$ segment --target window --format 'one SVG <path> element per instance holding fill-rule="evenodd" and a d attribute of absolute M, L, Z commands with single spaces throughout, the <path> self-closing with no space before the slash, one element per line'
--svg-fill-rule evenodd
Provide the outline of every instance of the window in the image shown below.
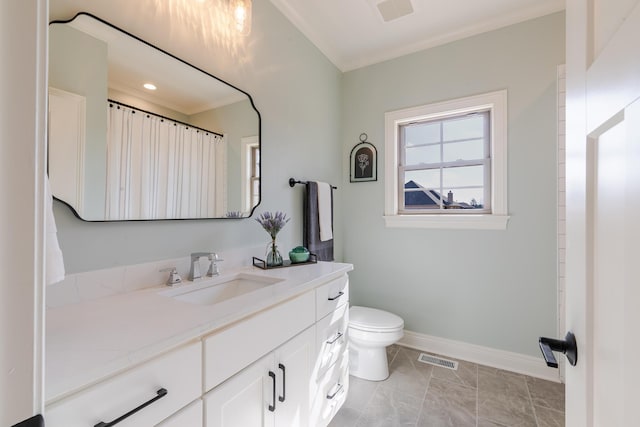
<path fill-rule="evenodd" d="M 508 220 L 506 194 L 506 134 L 506 90 L 386 113 L 385 118 L 386 135 L 385 150 L 385 224 L 390 227 L 505 229 Z"/>
<path fill-rule="evenodd" d="M 258 145 L 252 145 L 250 148 L 250 169 L 251 169 L 249 178 L 250 184 L 250 193 L 249 198 L 251 203 L 250 207 L 256 206 L 260 201 L 260 149 Z"/>
<path fill-rule="evenodd" d="M 241 137 L 242 153 L 241 175 L 242 177 L 242 211 L 248 214 L 260 201 L 260 150 L 259 141 L 257 136 Z"/>

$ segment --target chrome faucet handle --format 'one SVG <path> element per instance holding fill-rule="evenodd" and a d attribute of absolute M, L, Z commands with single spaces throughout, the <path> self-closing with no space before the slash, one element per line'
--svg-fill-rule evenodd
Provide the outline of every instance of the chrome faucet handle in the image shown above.
<path fill-rule="evenodd" d="M 191 254 L 191 263 L 189 276 L 189 280 L 193 281 L 202 277 L 200 270 L 200 266 L 199 262 L 200 258 L 210 256 L 210 253 L 206 252 L 195 252 Z"/>
<path fill-rule="evenodd" d="M 217 264 L 217 262 L 224 261 L 224 259 L 219 258 L 218 254 L 214 252 L 215 253 L 210 253 L 208 256 L 210 263 L 209 269 L 206 275 L 210 277 L 217 276 L 220 274 L 219 268 Z"/>
<path fill-rule="evenodd" d="M 165 268 L 158 271 L 163 272 L 170 272 L 169 277 L 166 283 L 166 285 L 171 286 L 178 284 L 182 282 L 182 280 L 180 276 L 177 272 L 177 271 L 176 267 L 168 267 L 170 268 Z"/>

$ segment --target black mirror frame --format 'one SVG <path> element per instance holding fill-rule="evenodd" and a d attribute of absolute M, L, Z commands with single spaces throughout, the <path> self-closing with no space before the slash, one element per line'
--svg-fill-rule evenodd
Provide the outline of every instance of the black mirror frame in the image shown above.
<path fill-rule="evenodd" d="M 258 118 L 258 144 L 262 152 L 261 116 L 250 94 L 243 90 L 180 58 L 175 55 L 160 48 L 135 35 L 112 24 L 88 12 L 79 12 L 71 18 L 66 20 L 54 20 L 49 22 L 49 27 L 53 24 L 66 24 L 71 22 L 79 16 L 87 16 L 96 20 L 142 43 L 147 46 L 160 52 L 212 78 L 217 81 L 226 85 L 242 93 L 247 96 L 252 107 L 256 113 Z M 259 176 L 261 181 L 258 191 L 258 202 L 252 207 L 248 216 L 244 217 L 224 217 L 202 218 L 177 218 L 155 219 L 134 219 L 112 220 L 87 220 L 81 217 L 75 209 L 68 203 L 54 196 L 53 198 L 67 206 L 71 210 L 75 217 L 85 222 L 96 223 L 107 222 L 105 223 L 128 222 L 167 221 L 199 220 L 230 219 L 239 219 L 250 218 L 262 200 L 262 161 L 259 164 Z M 48 155 L 47 152 L 47 176 L 49 172 Z"/>

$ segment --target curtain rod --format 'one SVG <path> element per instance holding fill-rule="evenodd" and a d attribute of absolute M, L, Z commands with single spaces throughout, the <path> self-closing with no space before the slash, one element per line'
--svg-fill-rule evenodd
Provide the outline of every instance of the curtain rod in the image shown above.
<path fill-rule="evenodd" d="M 110 99 L 106 100 L 110 103 L 122 106 L 129 108 L 133 110 L 139 111 L 148 115 L 152 115 L 156 117 L 189 127 L 209 133 L 222 137 L 225 135 L 212 131 L 190 124 L 183 122 L 155 113 L 135 107 L 121 102 Z"/>
<path fill-rule="evenodd" d="M 288 182 L 290 187 L 294 187 L 297 184 L 308 184 L 308 182 L 307 181 L 303 181 L 295 180 L 294 178 L 290 178 Z M 333 189 L 337 189 L 339 187 L 331 185 L 332 190 Z"/>

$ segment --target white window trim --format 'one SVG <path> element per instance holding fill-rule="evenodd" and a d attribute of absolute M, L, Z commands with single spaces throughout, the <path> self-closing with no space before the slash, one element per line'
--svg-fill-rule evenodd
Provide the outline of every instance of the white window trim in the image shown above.
<path fill-rule="evenodd" d="M 241 170 L 241 175 L 242 179 L 241 186 L 242 212 L 245 214 L 249 214 L 253 208 L 251 198 L 251 149 L 259 146 L 258 136 L 241 137 L 241 151 L 242 155 Z"/>
<path fill-rule="evenodd" d="M 384 218 L 386 227 L 410 228 L 484 229 L 497 230 L 505 230 L 509 219 L 507 199 L 507 89 L 488 93 L 385 113 L 385 213 Z M 491 136 L 491 198 L 492 214 L 398 214 L 398 148 L 399 126 L 416 121 L 438 118 L 475 111 L 481 109 L 490 109 Z"/>

